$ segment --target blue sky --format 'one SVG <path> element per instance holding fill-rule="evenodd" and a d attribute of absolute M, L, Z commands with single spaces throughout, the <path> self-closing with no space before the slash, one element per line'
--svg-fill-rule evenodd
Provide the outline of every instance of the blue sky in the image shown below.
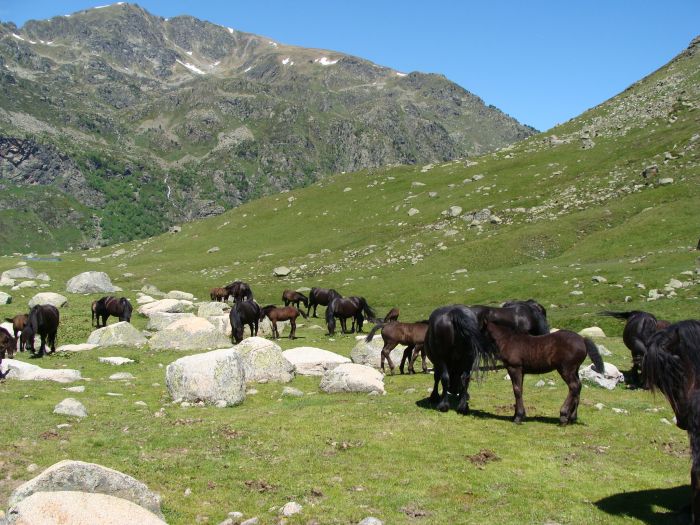
<path fill-rule="evenodd" d="M 264 35 L 288 44 L 329 49 L 356 55 L 404 72 L 417 71 L 441 73 L 522 122 L 544 130 L 604 101 L 664 64 L 681 51 L 700 33 L 700 0 L 667 0 L 507 1 L 407 0 L 400 2 L 359 0 L 343 2 L 300 0 L 211 1 L 143 0 L 138 3 L 153 14 L 168 17 L 185 14 L 241 30 Z M 20 27 L 27 19 L 40 19 L 93 7 L 102 3 L 77 0 L 0 0 L 0 21 L 14 21 Z"/>

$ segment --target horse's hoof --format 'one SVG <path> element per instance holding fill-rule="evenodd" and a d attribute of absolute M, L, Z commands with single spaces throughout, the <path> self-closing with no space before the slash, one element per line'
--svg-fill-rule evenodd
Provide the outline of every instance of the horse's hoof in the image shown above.
<path fill-rule="evenodd" d="M 524 418 L 516 416 L 513 419 L 513 421 L 514 423 L 519 425 L 522 424 Z"/>
<path fill-rule="evenodd" d="M 470 411 L 469 407 L 467 406 L 463 407 L 459 407 L 457 408 L 457 412 L 462 415 L 468 415 Z"/>
<path fill-rule="evenodd" d="M 440 411 L 443 412 L 447 412 L 449 409 L 449 403 L 447 402 L 442 402 L 438 404 L 436 408 Z"/>

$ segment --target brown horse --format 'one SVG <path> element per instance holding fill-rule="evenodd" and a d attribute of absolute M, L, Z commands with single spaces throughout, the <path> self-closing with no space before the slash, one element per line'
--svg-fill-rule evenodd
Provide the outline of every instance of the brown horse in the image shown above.
<path fill-rule="evenodd" d="M 384 323 L 388 323 L 392 321 L 397 321 L 399 317 L 400 312 L 399 308 L 395 307 L 394 307 L 387 313 L 383 321 Z"/>
<path fill-rule="evenodd" d="M 92 321 L 96 328 L 100 328 L 100 320 L 101 318 L 103 327 L 107 326 L 107 320 L 109 316 L 113 316 L 118 317 L 120 322 L 130 322 L 133 309 L 131 304 L 125 296 L 118 299 L 113 296 L 105 296 L 98 300 L 93 302 L 91 307 L 92 313 Z"/>
<path fill-rule="evenodd" d="M 479 305 L 470 307 L 477 316 L 480 322 L 487 321 L 509 326 L 514 329 L 534 335 L 544 335 L 548 334 L 550 330 L 546 317 L 546 310 L 538 303 L 533 300 L 526 301 L 514 301 L 506 302 L 503 307 L 492 307 Z"/>
<path fill-rule="evenodd" d="M 20 352 L 24 352 L 25 348 L 25 340 L 21 337 L 21 333 L 25 326 L 28 321 L 28 314 L 19 314 L 11 318 L 5 318 L 5 320 L 12 323 L 13 327 L 13 336 L 15 340 L 19 342 L 19 348 Z M 14 349 L 10 356 L 11 359 L 14 355 Z"/>
<path fill-rule="evenodd" d="M 362 328 L 365 316 L 370 320 L 375 320 L 375 314 L 372 308 L 368 304 L 364 297 L 353 296 L 347 298 L 337 297 L 333 298 L 328 304 L 325 316 L 330 336 L 334 335 L 336 323 L 334 318 L 339 318 L 341 323 L 341 332 L 345 334 L 354 332 L 356 323 L 358 333 L 362 333 Z M 352 325 L 351 332 L 348 333 L 346 323 L 348 318 L 352 318 Z"/>
<path fill-rule="evenodd" d="M 282 299 L 285 306 L 294 305 L 298 309 L 302 302 L 308 311 L 309 306 L 309 302 L 307 297 L 301 293 L 293 290 L 285 289 L 282 295 Z"/>
<path fill-rule="evenodd" d="M 399 344 L 407 345 L 402 357 L 400 367 L 400 371 L 403 375 L 405 361 L 410 357 L 408 369 L 409 374 L 414 374 L 415 370 L 413 365 L 419 353 L 422 353 L 422 365 L 424 374 L 428 372 L 424 347 L 424 342 L 428 327 L 428 320 L 415 323 L 406 323 L 395 321 L 387 323 L 385 322 L 379 322 L 372 328 L 365 340 L 367 342 L 371 342 L 374 336 L 375 332 L 381 328 L 381 334 L 384 344 L 381 352 L 380 363 L 380 368 L 384 371 L 384 364 L 385 358 L 388 363 L 391 375 L 393 375 L 395 367 L 390 356 L 391 351 Z"/>
<path fill-rule="evenodd" d="M 539 374 L 556 370 L 568 386 L 569 393 L 560 410 L 560 425 L 576 422 L 581 386 L 581 382 L 577 372 L 587 354 L 591 359 L 597 372 L 604 373 L 604 364 L 595 344 L 590 340 L 570 331 L 562 330 L 547 335 L 533 336 L 513 329 L 507 326 L 485 321 L 485 328 L 499 350 L 498 359 L 502 360 L 510 376 L 516 403 L 513 422 L 520 424 L 526 415 L 522 396 L 523 388 L 523 378 L 525 373 Z"/>
<path fill-rule="evenodd" d="M 222 287 L 215 287 L 210 290 L 210 297 L 211 301 L 222 302 L 226 302 L 229 297 L 229 293 L 227 289 Z"/>
<path fill-rule="evenodd" d="M 316 311 L 318 305 L 327 306 L 332 299 L 336 297 L 343 297 L 334 289 L 329 289 L 313 287 L 310 292 L 308 301 L 307 314 L 308 316 L 312 307 L 314 308 L 313 317 L 317 317 Z"/>
<path fill-rule="evenodd" d="M 300 315 L 307 319 L 307 315 L 303 312 L 292 306 L 278 307 L 274 305 L 269 305 L 262 308 L 261 307 L 259 320 L 262 321 L 266 315 L 270 320 L 272 324 L 273 338 L 279 338 L 279 332 L 277 326 L 277 321 L 290 321 L 291 331 L 289 335 L 289 339 L 295 339 L 296 325 L 296 318 Z"/>
<path fill-rule="evenodd" d="M 16 347 L 16 341 L 14 337 L 4 328 L 0 327 L 0 365 L 2 364 L 2 360 L 9 354 L 9 358 L 13 358 Z M 4 375 L 0 367 L 0 379 L 3 379 L 9 372 L 9 370 Z"/>

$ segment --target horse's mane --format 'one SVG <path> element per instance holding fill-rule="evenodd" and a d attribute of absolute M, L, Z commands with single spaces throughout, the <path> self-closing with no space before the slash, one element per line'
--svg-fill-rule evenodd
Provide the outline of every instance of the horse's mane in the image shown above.
<path fill-rule="evenodd" d="M 271 309 L 276 308 L 277 308 L 276 305 L 272 304 L 271 304 L 263 307 L 261 307 L 261 311 L 265 312 Z"/>

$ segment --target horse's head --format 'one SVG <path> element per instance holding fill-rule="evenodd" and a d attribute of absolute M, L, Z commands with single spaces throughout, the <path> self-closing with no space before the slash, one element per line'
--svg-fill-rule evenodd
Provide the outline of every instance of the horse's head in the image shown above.
<path fill-rule="evenodd" d="M 325 318 L 328 327 L 329 335 L 334 335 L 336 323 L 335 324 L 334 304 L 333 300 L 329 302 L 329 303 L 326 309 Z"/>
<path fill-rule="evenodd" d="M 119 320 L 122 321 L 130 322 L 131 317 L 133 309 L 131 303 L 125 298 L 120 298 L 120 304 L 122 308 L 122 312 L 120 316 L 119 315 Z"/>
<path fill-rule="evenodd" d="M 27 323 L 23 329 L 20 337 L 24 344 L 25 349 L 33 353 L 34 353 L 35 330 L 31 323 Z"/>

